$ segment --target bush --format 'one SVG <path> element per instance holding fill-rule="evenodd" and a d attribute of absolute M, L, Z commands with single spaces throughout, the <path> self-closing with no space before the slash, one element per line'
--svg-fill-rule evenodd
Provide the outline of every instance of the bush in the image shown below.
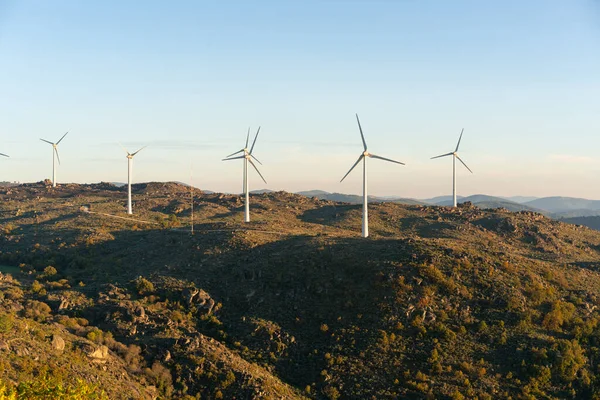
<path fill-rule="evenodd" d="M 572 318 L 575 310 L 575 306 L 571 303 L 566 302 L 560 301 L 556 301 L 552 304 L 552 308 L 550 312 L 546 314 L 542 322 L 542 326 L 547 329 L 552 330 L 557 330 L 561 328 L 564 323 L 569 322 Z"/>
<path fill-rule="evenodd" d="M 88 332 L 86 336 L 88 340 L 101 344 L 103 341 L 103 332 L 99 329 L 94 327 L 93 329 Z"/>
<path fill-rule="evenodd" d="M 13 328 L 14 324 L 14 316 L 11 314 L 1 314 L 0 317 L 0 333 L 6 333 L 10 331 Z"/>
<path fill-rule="evenodd" d="M 48 278 L 57 274 L 57 271 L 55 267 L 51 266 L 47 266 L 44 270 L 43 275 L 43 277 Z"/>
<path fill-rule="evenodd" d="M 145 294 L 154 292 L 154 285 L 148 280 L 140 276 L 136 279 L 135 284 L 136 289 L 138 293 L 138 294 L 143 295 Z"/>
<path fill-rule="evenodd" d="M 15 399 L 32 399 L 36 398 L 47 399 L 92 400 L 108 400 L 107 394 L 96 386 L 79 379 L 73 384 L 66 383 L 53 378 L 43 376 L 34 381 L 20 382 L 16 388 L 9 388 L 0 381 L 0 399 L 12 400 Z"/>
<path fill-rule="evenodd" d="M 51 309 L 45 302 L 38 301 L 32 300 L 34 301 L 28 301 L 25 305 L 24 312 L 24 316 L 35 320 L 39 322 L 45 321 L 49 317 L 51 313 Z"/>
<path fill-rule="evenodd" d="M 31 291 L 34 293 L 38 294 L 43 295 L 42 292 L 44 289 L 44 285 L 39 282 L 40 281 L 35 280 L 34 281 L 31 286 Z"/>
<path fill-rule="evenodd" d="M 6 299 L 13 300 L 19 300 L 23 298 L 24 294 L 22 290 L 20 288 L 16 287 L 11 287 L 5 290 L 4 291 L 4 295 Z"/>
<path fill-rule="evenodd" d="M 336 388 L 332 386 L 327 386 L 323 391 L 326 397 L 331 400 L 336 400 L 340 398 L 340 394 L 337 388 Z"/>
<path fill-rule="evenodd" d="M 579 344 L 577 340 L 570 341 L 563 339 L 553 346 L 552 350 L 554 351 L 555 359 L 553 365 L 554 372 L 559 378 L 565 382 L 571 382 L 576 379 L 580 370 L 586 365 L 587 359 L 584 353 L 584 349 Z"/>
<path fill-rule="evenodd" d="M 161 392 L 169 397 L 171 396 L 173 390 L 172 381 L 172 376 L 169 370 L 157 361 L 152 366 L 152 368 L 146 368 L 144 372 L 145 372 L 148 377 L 152 378 L 155 384 Z"/>
<path fill-rule="evenodd" d="M 122 355 L 125 361 L 131 369 L 138 370 L 142 361 L 141 352 L 141 348 L 136 345 L 130 344 L 126 349 Z"/>

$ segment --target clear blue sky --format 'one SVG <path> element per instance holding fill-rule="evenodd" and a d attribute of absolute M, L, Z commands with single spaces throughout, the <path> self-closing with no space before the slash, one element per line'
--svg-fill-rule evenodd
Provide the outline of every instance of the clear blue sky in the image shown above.
<path fill-rule="evenodd" d="M 126 181 L 126 159 L 117 141 L 132 149 L 149 144 L 135 159 L 135 181 L 166 180 L 189 181 L 192 163 L 194 185 L 207 189 L 232 192 L 241 191 L 241 163 L 223 163 L 220 158 L 242 147 L 247 127 L 263 126 L 255 154 L 265 164 L 261 169 L 271 188 L 292 191 L 316 189 L 359 194 L 361 175 L 357 170 L 342 185 L 338 182 L 362 151 L 354 113 L 359 113 L 371 152 L 406 162 L 406 167 L 375 161 L 370 162 L 370 193 L 422 198 L 451 192 L 451 159 L 428 160 L 432 156 L 453 150 L 461 128 L 466 128 L 460 154 L 476 174 L 459 169 L 459 194 L 554 195 L 600 198 L 600 2 L 591 0 L 467 1 L 392 0 L 386 1 L 138 1 L 4 0 L 0 2 L 0 151 L 12 156 L 0 161 L 0 180 L 37 181 L 51 176 L 51 147 L 38 139 L 57 140 L 69 127 L 73 131 L 60 146 L 59 182 Z M 250 186 L 255 189 L 266 187 L 253 174 Z"/>

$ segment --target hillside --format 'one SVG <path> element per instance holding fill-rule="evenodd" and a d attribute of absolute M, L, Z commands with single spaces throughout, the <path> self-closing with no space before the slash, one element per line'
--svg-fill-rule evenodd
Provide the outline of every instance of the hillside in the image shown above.
<path fill-rule="evenodd" d="M 104 215 L 125 216 L 125 189 L 108 184 L 61 186 L 55 189 L 39 184 L 0 189 L 0 286 L 0 381 L 24 393 L 41 380 L 81 390 L 103 389 L 109 398 L 184 398 L 445 399 L 590 398 L 599 391 L 600 377 L 597 366 L 600 338 L 600 232 L 556 221 L 536 213 L 483 210 L 467 205 L 457 208 L 379 203 L 371 205 L 371 239 L 360 239 L 361 207 L 281 192 L 252 195 L 252 223 L 242 226 L 243 203 L 239 196 L 198 192 L 194 204 L 195 236 L 189 235 L 190 208 L 188 187 L 172 183 L 134 184 L 134 222 Z"/>
<path fill-rule="evenodd" d="M 561 219 L 562 222 L 585 226 L 596 230 L 600 230 L 600 216 L 587 216 L 583 217 L 575 217 L 565 218 Z"/>

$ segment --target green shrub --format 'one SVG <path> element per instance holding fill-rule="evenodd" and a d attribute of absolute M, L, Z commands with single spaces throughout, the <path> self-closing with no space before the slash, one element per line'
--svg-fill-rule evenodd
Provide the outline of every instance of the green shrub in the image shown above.
<path fill-rule="evenodd" d="M 25 304 L 24 313 L 25 317 L 33 319 L 39 322 L 45 321 L 49 317 L 51 313 L 51 308 L 45 303 L 40 301 L 32 300 L 34 301 L 29 301 Z"/>
<path fill-rule="evenodd" d="M 158 388 L 160 392 L 170 397 L 172 393 L 173 389 L 172 382 L 172 376 L 169 370 L 157 361 L 152 366 L 152 368 L 146 368 L 144 371 L 148 377 L 150 377 Z"/>
<path fill-rule="evenodd" d="M 76 400 L 108 400 L 108 396 L 100 389 L 97 386 L 80 379 L 73 383 L 67 383 L 54 378 L 49 378 L 46 376 L 40 376 L 36 380 L 20 382 L 16 387 L 7 385 L 0 380 L 0 400 L 35 399 Z"/>
<path fill-rule="evenodd" d="M 99 329 L 95 327 L 93 329 L 88 332 L 86 336 L 88 340 L 98 343 L 102 343 L 103 341 L 103 332 Z"/>
<path fill-rule="evenodd" d="M 0 314 L 0 333 L 6 333 L 10 331 L 13 328 L 14 324 L 14 316 L 11 314 Z"/>
<path fill-rule="evenodd" d="M 572 382 L 577 378 L 579 371 L 587 364 L 587 358 L 585 357 L 584 350 L 579 344 L 577 340 L 569 341 L 570 340 L 561 339 L 552 348 L 555 358 L 553 365 L 554 372 L 559 378 L 565 382 Z"/>
<path fill-rule="evenodd" d="M 43 275 L 45 278 L 53 277 L 52 276 L 56 275 L 58 271 L 57 271 L 55 267 L 51 266 L 47 266 L 44 270 Z"/>
<path fill-rule="evenodd" d="M 323 392 L 327 398 L 331 400 L 335 400 L 339 399 L 341 395 L 340 394 L 337 388 L 336 388 L 332 386 L 327 386 L 323 391 Z"/>
<path fill-rule="evenodd" d="M 41 294 L 42 290 L 44 289 L 44 285 L 39 282 L 40 281 L 35 280 L 34 281 L 31 286 L 31 290 L 32 292 L 37 294 Z"/>
<path fill-rule="evenodd" d="M 154 285 L 148 280 L 140 276 L 136 279 L 135 283 L 135 287 L 138 293 L 138 294 L 142 295 L 154 292 Z"/>
<path fill-rule="evenodd" d="M 571 303 L 565 302 L 560 300 L 553 303 L 551 311 L 546 314 L 542 322 L 542 326 L 547 329 L 552 330 L 557 330 L 561 328 L 563 324 L 569 322 L 573 317 L 575 310 L 575 306 Z"/>

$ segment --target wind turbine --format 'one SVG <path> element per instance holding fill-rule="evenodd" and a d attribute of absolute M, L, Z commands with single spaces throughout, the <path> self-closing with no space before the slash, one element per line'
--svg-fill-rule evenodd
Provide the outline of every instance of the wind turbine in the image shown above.
<path fill-rule="evenodd" d="M 434 157 L 430 158 L 433 159 L 440 158 L 448 156 L 453 156 L 453 207 L 457 207 L 457 201 L 456 178 L 456 158 L 466 167 L 469 172 L 473 173 L 463 160 L 459 157 L 458 152 L 462 137 L 464 131 L 464 127 L 461 131 L 460 137 L 455 150 L 452 152 Z"/>
<path fill-rule="evenodd" d="M 121 145 L 127 154 L 128 164 L 128 197 L 127 214 L 131 215 L 133 214 L 132 209 L 132 191 L 131 187 L 132 183 L 132 179 L 133 157 L 137 154 L 147 146 L 145 146 L 133 153 L 130 153 L 126 148 Z"/>
<path fill-rule="evenodd" d="M 62 141 L 69 132 L 68 130 L 56 143 L 54 143 L 44 139 L 40 139 L 40 140 L 49 144 L 52 145 L 53 149 L 53 161 L 52 186 L 56 188 L 56 174 L 55 155 L 59 165 L 60 165 L 60 160 L 57 148 L 59 143 Z"/>
<path fill-rule="evenodd" d="M 358 115 L 356 113 L 356 117 L 362 140 L 363 144 L 364 150 L 355 163 L 341 180 L 341 183 L 359 163 L 363 160 L 363 210 L 362 237 L 366 238 L 369 236 L 368 219 L 368 206 L 367 183 L 367 158 L 374 158 L 398 164 L 405 165 L 404 163 L 376 155 L 368 152 L 366 143 L 363 132 Z"/>
<path fill-rule="evenodd" d="M 0 152 L 0 156 L 7 157 L 8 159 L 9 156 L 5 154 L 1 153 Z"/>
<path fill-rule="evenodd" d="M 246 143 L 244 148 L 227 156 L 223 161 L 228 161 L 238 159 L 244 159 L 243 178 L 243 189 L 245 197 L 245 217 L 244 221 L 247 223 L 250 222 L 249 201 L 249 193 L 248 170 L 248 162 L 254 168 L 264 182 L 267 183 L 266 181 L 252 160 L 253 159 L 260 164 L 262 164 L 252 153 L 261 128 L 259 127 L 251 147 L 249 151 L 248 149 L 250 133 L 250 127 L 248 130 Z M 241 156 L 232 157 L 240 153 L 244 153 Z"/>

